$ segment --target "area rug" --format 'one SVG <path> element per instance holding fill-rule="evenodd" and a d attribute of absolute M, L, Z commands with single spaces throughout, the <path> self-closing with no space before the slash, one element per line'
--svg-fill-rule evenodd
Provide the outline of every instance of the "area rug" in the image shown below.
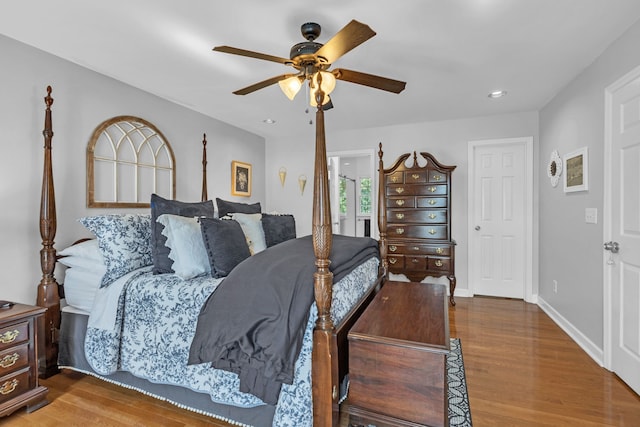
<path fill-rule="evenodd" d="M 449 399 L 448 409 L 449 423 L 450 427 L 456 426 L 467 427 L 471 427 L 472 423 L 463 359 L 460 339 L 453 337 L 450 341 L 450 352 L 447 358 L 448 388 L 448 401 Z"/>

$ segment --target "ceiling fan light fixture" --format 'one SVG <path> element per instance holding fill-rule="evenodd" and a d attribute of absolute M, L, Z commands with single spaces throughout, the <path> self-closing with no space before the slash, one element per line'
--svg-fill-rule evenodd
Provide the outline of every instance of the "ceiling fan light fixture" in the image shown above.
<path fill-rule="evenodd" d="M 283 93 L 291 100 L 293 100 L 302 87 L 302 81 L 300 76 L 293 76 L 286 79 L 278 81 L 278 83 Z"/>
<path fill-rule="evenodd" d="M 321 81 L 320 86 L 324 95 L 322 105 L 325 105 L 331 101 L 329 94 L 335 89 L 336 83 L 336 78 L 332 73 L 324 71 L 319 71 L 312 76 L 312 81 L 310 85 L 310 105 L 317 108 L 316 95 L 318 84 L 318 75 L 321 75 Z"/>

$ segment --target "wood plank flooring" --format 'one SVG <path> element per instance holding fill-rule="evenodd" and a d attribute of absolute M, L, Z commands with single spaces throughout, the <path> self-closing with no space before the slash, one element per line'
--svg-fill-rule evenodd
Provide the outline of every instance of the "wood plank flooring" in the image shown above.
<path fill-rule="evenodd" d="M 537 306 L 517 300 L 477 297 L 473 298 L 457 298 L 457 306 L 449 310 L 451 336 L 461 339 L 474 427 L 495 426 L 581 426 L 640 426 L 640 398 L 613 374 L 600 367 L 585 353 Z M 0 425 L 9 427 L 30 426 L 222 426 L 211 419 L 173 406 L 133 391 L 120 388 L 89 376 L 71 372 L 64 372 L 41 382 L 49 388 L 50 405 L 28 415 L 23 409 L 0 421 Z"/>

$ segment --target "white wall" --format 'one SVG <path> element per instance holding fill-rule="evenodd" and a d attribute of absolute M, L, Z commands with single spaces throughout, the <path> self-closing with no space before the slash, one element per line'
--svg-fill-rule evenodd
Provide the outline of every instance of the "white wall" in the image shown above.
<path fill-rule="evenodd" d="M 588 342 L 583 344 L 603 348 L 603 230 L 602 226 L 604 165 L 604 92 L 606 87 L 640 64 L 640 23 L 637 23 L 607 49 L 602 55 L 540 111 L 540 156 L 541 160 L 540 199 L 540 277 L 539 290 L 541 299 Z M 584 146 L 589 148 L 589 191 L 565 194 L 561 185 L 553 189 L 543 171 L 554 148 L 562 155 Z M 587 207 L 599 209 L 599 224 L 586 224 L 584 218 Z M 558 292 L 553 292 L 552 280 L 558 280 Z"/>
<path fill-rule="evenodd" d="M 156 125 L 171 143 L 175 153 L 177 170 L 177 198 L 181 200 L 198 201 L 201 194 L 201 142 L 203 132 L 208 134 L 208 192 L 210 198 L 219 197 L 238 201 L 265 202 L 265 185 L 262 179 L 254 179 L 251 199 L 230 197 L 230 166 L 232 159 L 252 163 L 254 177 L 263 177 L 265 147 L 263 138 L 205 116 L 0 35 L 0 51 L 3 55 L 0 77 L 0 157 L 2 164 L 0 171 L 0 235 L 4 243 L 0 247 L 0 298 L 34 305 L 36 298 L 36 289 L 41 277 L 39 254 L 42 242 L 38 224 L 43 163 L 43 131 L 46 89 L 47 85 L 53 86 L 53 165 L 58 215 L 56 247 L 60 249 L 88 233 L 76 221 L 77 217 L 118 210 L 87 209 L 85 195 L 85 150 L 90 136 L 95 127 L 103 121 L 117 115 L 139 116 Z"/>
<path fill-rule="evenodd" d="M 391 165 L 403 152 L 426 151 L 431 153 L 443 164 L 457 166 L 452 179 L 453 192 L 452 209 L 452 237 L 457 241 L 456 260 L 457 289 L 463 292 L 468 289 L 467 224 L 467 145 L 469 141 L 476 140 L 532 136 L 537 150 L 538 130 L 538 114 L 534 112 L 426 123 L 338 132 L 331 132 L 331 114 L 340 114 L 339 108 L 328 111 L 325 117 L 327 151 L 331 152 L 352 150 L 373 149 L 377 152 L 379 142 L 383 143 L 384 160 L 385 166 Z M 313 150 L 315 135 L 312 128 L 308 134 L 287 139 L 267 141 L 266 182 L 267 209 L 295 214 L 298 235 L 311 234 L 312 187 L 302 195 L 294 191 L 294 182 L 287 182 L 284 189 L 279 185 L 277 169 L 283 165 L 296 176 L 304 172 L 310 179 L 313 175 Z"/>

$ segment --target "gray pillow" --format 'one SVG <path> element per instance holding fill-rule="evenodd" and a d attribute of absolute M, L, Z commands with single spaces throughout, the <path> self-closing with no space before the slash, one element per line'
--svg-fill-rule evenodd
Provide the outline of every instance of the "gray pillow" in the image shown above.
<path fill-rule="evenodd" d="M 193 202 L 191 203 L 165 199 L 155 194 L 151 194 L 151 244 L 153 264 L 153 274 L 173 273 L 172 265 L 173 261 L 169 258 L 170 248 L 166 246 L 166 242 L 167 238 L 161 233 L 164 229 L 164 225 L 157 222 L 157 218 L 163 214 L 169 214 L 190 217 L 206 217 L 213 218 L 215 212 L 213 203 L 211 200 L 203 202 Z"/>
<path fill-rule="evenodd" d="M 200 223 L 203 240 L 209 259 L 211 269 L 211 273 L 214 278 L 226 277 L 238 264 L 250 256 L 250 252 L 246 240 L 245 236 L 239 223 L 234 220 L 228 220 L 205 218 L 201 218 Z"/>
<path fill-rule="evenodd" d="M 293 215 L 282 215 L 262 214 L 262 227 L 264 232 L 266 245 L 270 247 L 288 240 L 296 238 L 296 234 L 295 221 Z"/>
<path fill-rule="evenodd" d="M 216 198 L 216 202 L 218 209 L 218 217 L 221 218 L 231 213 L 239 213 L 252 214 L 261 212 L 261 206 L 259 202 L 253 204 L 249 204 L 236 202 L 232 202 Z"/>

